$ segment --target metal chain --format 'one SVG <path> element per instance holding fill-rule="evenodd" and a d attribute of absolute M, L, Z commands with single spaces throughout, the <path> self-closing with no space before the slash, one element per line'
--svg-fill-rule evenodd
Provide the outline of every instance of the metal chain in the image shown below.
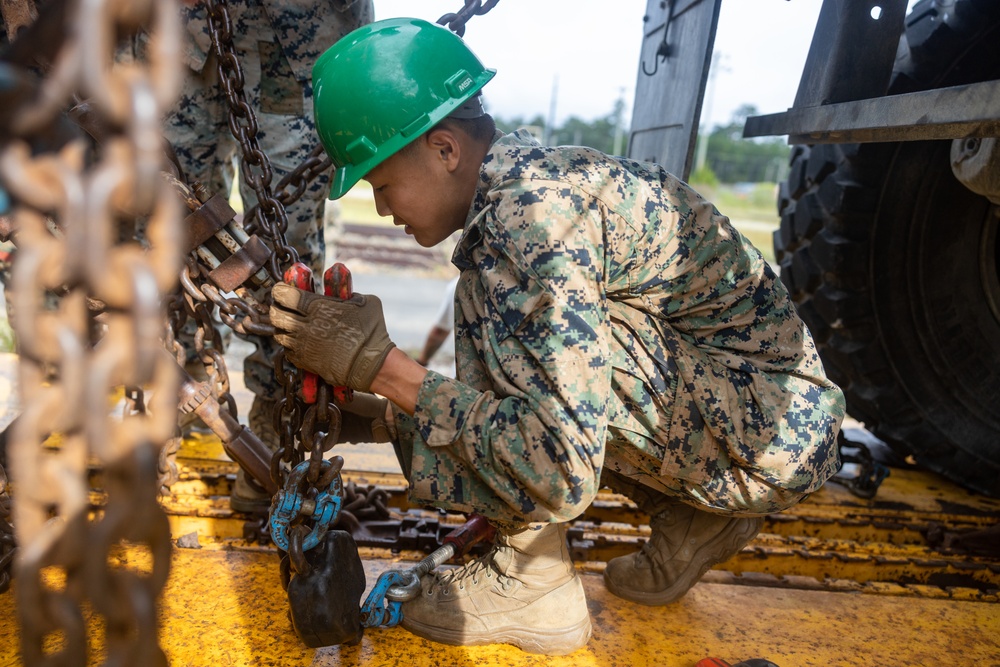
<path fill-rule="evenodd" d="M 13 526 L 10 522 L 11 512 L 11 500 L 7 488 L 8 484 L 6 473 L 2 464 L 0 467 L 0 594 L 7 591 L 10 584 L 12 564 L 16 553 L 16 541 Z"/>
<path fill-rule="evenodd" d="M 157 456 L 176 428 L 178 378 L 174 362 L 162 352 L 162 298 L 174 288 L 181 265 L 182 235 L 177 198 L 159 176 L 162 158 L 161 118 L 176 97 L 180 84 L 181 32 L 177 2 L 160 0 L 90 0 L 69 5 L 74 33 L 86 39 L 67 39 L 33 99 L 12 112 L 11 141 L 0 151 L 0 179 L 17 204 L 13 212 L 19 248 L 11 285 L 15 331 L 20 345 L 19 382 L 22 411 L 10 440 L 8 458 L 17 486 L 12 516 L 20 552 L 16 568 L 23 663 L 33 665 L 80 664 L 88 657 L 88 635 L 100 631 L 107 664 L 167 664 L 158 642 L 157 601 L 169 572 L 170 535 L 168 521 L 156 497 Z M 32 154 L 33 139 L 53 127 L 74 98 L 88 99 L 95 114 L 111 129 L 98 152 L 80 138 L 57 151 Z M 140 28 L 150 35 L 146 61 L 130 64 L 114 63 L 120 37 L 130 38 Z M 91 513 L 87 466 L 94 462 L 104 469 L 106 500 L 101 513 Z M 119 386 L 145 388 L 152 398 L 147 401 L 140 390 L 130 390 L 122 419 L 109 415 L 107 400 Z M 149 564 L 139 569 L 116 564 L 124 542 L 144 548 Z M 132 227 L 137 217 L 145 217 L 149 250 L 132 239 Z M 58 448 L 44 446 L 52 431 L 62 435 Z M 84 609 L 95 618 L 88 628 Z M 65 582 L 52 586 L 52 576 Z"/>
<path fill-rule="evenodd" d="M 437 23 L 446 26 L 460 37 L 464 36 L 466 24 L 472 16 L 483 15 L 487 13 L 496 6 L 499 0 L 486 0 L 486 3 L 481 0 L 466 0 L 465 4 L 458 12 L 446 14 L 439 18 Z"/>
<path fill-rule="evenodd" d="M 283 276 L 282 269 L 297 261 L 299 255 L 283 239 L 288 226 L 284 207 L 298 200 L 316 177 L 333 165 L 319 144 L 306 160 L 271 189 L 272 169 L 268 158 L 258 144 L 256 115 L 244 92 L 244 75 L 233 41 L 233 27 L 226 0 L 209 0 L 209 30 L 218 64 L 220 86 L 230 108 L 230 128 L 241 149 L 241 173 L 255 192 L 258 203 L 245 213 L 246 229 L 260 231 L 276 250 L 268 268 L 273 278 L 280 280 Z M 271 461 L 271 477 L 283 487 L 290 470 L 308 458 L 310 463 L 307 479 L 313 489 L 318 482 L 323 455 L 335 444 L 339 430 L 339 411 L 329 399 L 329 386 L 320 382 L 320 396 L 315 406 L 306 407 L 301 398 L 302 373 L 279 354 L 274 362 L 275 375 L 284 393 L 276 403 L 272 424 L 281 442 Z M 216 306 L 222 320 L 240 334 L 274 335 L 263 304 L 269 302 L 269 295 L 262 295 L 259 301 L 245 291 L 237 290 L 237 298 L 225 296 L 207 282 L 198 262 L 189 259 L 181 276 L 186 315 L 172 321 L 176 332 L 187 317 L 194 317 L 200 332 L 209 332 L 211 307 Z M 438 21 L 462 36 L 468 18 L 488 13 L 499 0 L 471 0 L 457 13 L 445 15 Z M 211 377 L 225 377 L 225 365 L 221 358 L 207 362 L 207 349 L 195 338 L 198 351 Z M 293 561 L 298 571 L 304 560 L 292 532 Z M 196 197 L 186 197 L 193 211 L 197 203 Z M 348 512 L 347 521 L 357 523 L 354 515 Z"/>
<path fill-rule="evenodd" d="M 272 193 L 271 186 L 273 172 L 269 159 L 260 147 L 257 137 L 258 126 L 255 114 L 244 92 L 245 79 L 233 41 L 233 27 L 225 0 L 207 0 L 208 12 L 208 27 L 218 65 L 220 85 L 230 108 L 230 128 L 241 149 L 240 175 L 254 191 L 258 201 L 253 219 L 244 224 L 249 232 L 259 232 L 273 244 L 274 253 L 269 266 L 269 272 L 276 281 L 282 278 L 281 266 L 289 266 L 298 260 L 297 251 L 286 243 L 287 219 L 284 208 Z"/>
<path fill-rule="evenodd" d="M 314 179 L 332 167 L 332 161 L 326 154 L 322 145 L 317 145 L 303 162 L 281 179 L 275 188 L 275 197 L 286 208 L 300 199 Z M 247 211 L 245 218 L 252 219 L 256 214 L 256 204 Z"/>

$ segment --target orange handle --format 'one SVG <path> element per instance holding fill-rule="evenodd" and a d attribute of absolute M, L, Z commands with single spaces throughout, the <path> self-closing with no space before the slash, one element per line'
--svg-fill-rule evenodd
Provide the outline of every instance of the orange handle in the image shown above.
<path fill-rule="evenodd" d="M 301 262 L 296 262 L 285 271 L 283 278 L 285 282 L 305 291 L 315 292 L 313 273 L 310 267 Z M 302 390 L 303 401 L 308 404 L 316 404 L 318 389 L 318 376 L 314 373 L 307 372 L 303 373 Z"/>
<path fill-rule="evenodd" d="M 327 269 L 324 274 L 324 294 L 344 300 L 350 299 L 353 295 L 352 277 L 348 268 L 343 264 L 338 262 Z M 349 387 L 337 386 L 333 388 L 334 400 L 341 403 L 353 400 L 353 392 Z"/>

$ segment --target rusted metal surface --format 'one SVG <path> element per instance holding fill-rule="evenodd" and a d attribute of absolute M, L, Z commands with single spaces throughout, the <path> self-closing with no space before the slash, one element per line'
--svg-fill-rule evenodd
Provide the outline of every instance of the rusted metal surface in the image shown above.
<path fill-rule="evenodd" d="M 37 11 L 34 0 L 0 0 L 0 14 L 2 16 L 8 40 L 13 41 L 21 30 L 32 24 L 37 17 Z"/>
<path fill-rule="evenodd" d="M 219 437 L 228 456 L 244 468 L 264 488 L 271 494 L 277 492 L 278 486 L 271 478 L 270 469 L 271 452 L 252 431 L 239 424 L 229 412 L 222 409 L 212 395 L 209 383 L 196 381 L 185 371 L 181 368 L 182 381 L 179 396 L 181 413 L 196 413 L 212 431 Z"/>
<path fill-rule="evenodd" d="M 218 193 L 213 195 L 185 218 L 184 223 L 188 236 L 187 252 L 191 252 L 198 246 L 204 243 L 235 218 L 236 212 L 230 205 L 225 197 Z"/>
<path fill-rule="evenodd" d="M 795 108 L 783 113 L 749 117 L 744 128 L 744 137 L 789 135 L 789 143 L 853 143 L 928 140 L 995 136 L 1000 134 L 1000 80 L 822 106 Z"/>

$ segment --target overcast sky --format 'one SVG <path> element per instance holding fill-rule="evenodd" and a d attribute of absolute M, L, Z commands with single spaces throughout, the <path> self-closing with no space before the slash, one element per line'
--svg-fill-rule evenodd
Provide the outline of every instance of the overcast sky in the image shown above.
<path fill-rule="evenodd" d="M 470 19 L 464 39 L 486 65 L 499 71 L 484 90 L 488 111 L 502 118 L 548 116 L 557 78 L 556 123 L 560 124 L 571 114 L 590 120 L 609 114 L 619 95 L 626 99 L 626 117 L 630 119 L 636 79 L 639 68 L 639 51 L 646 0 L 502 0 L 487 14 Z M 720 64 L 703 112 L 713 125 L 727 123 L 738 106 L 752 103 L 763 113 L 779 112 L 791 107 L 822 0 L 723 0 L 715 46 Z M 463 0 L 375 0 L 376 19 L 410 15 L 432 21 L 463 6 Z"/>

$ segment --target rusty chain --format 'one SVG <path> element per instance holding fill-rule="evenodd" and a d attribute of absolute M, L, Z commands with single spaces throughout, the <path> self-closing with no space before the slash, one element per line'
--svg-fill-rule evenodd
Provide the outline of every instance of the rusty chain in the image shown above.
<path fill-rule="evenodd" d="M 169 573 L 170 527 L 156 496 L 157 452 L 176 430 L 177 367 L 163 352 L 162 298 L 176 283 L 181 264 L 182 239 L 177 198 L 159 176 L 162 158 L 160 119 L 177 94 L 180 81 L 180 24 L 177 3 L 158 0 L 90 0 L 71 5 L 72 23 L 83 39 L 67 39 L 35 96 L 12 115 L 11 139 L 0 153 L 0 177 L 16 203 L 13 214 L 19 250 L 11 285 L 15 332 L 20 343 L 19 384 L 23 409 L 10 438 L 8 457 L 18 487 L 12 513 L 20 554 L 15 564 L 23 662 L 33 665 L 78 664 L 88 655 L 85 607 L 97 618 L 109 664 L 167 664 L 158 642 L 157 600 Z M 29 142 L 55 124 L 75 98 L 89 99 L 94 113 L 111 129 L 99 151 L 82 139 L 71 140 L 57 152 L 32 153 Z M 114 63 L 120 37 L 133 35 L 142 26 L 150 35 L 146 61 L 130 64 Z M 106 499 L 101 512 L 91 513 L 87 465 L 95 462 L 104 470 Z M 143 566 L 125 566 L 116 556 L 127 544 L 144 548 Z M 120 419 L 108 412 L 108 400 L 119 387 L 131 387 Z M 149 249 L 133 240 L 132 227 L 139 216 L 146 221 Z M 44 444 L 53 431 L 61 435 L 58 448 Z"/>
<path fill-rule="evenodd" d="M 305 161 L 281 180 L 272 192 L 270 184 L 273 172 L 267 155 L 260 149 L 256 136 L 256 116 L 244 93 L 244 75 L 232 38 L 232 23 L 225 0 L 207 0 L 209 11 L 209 28 L 213 51 L 217 57 L 220 85 L 230 110 L 229 126 L 241 150 L 241 171 L 256 194 L 258 203 L 246 212 L 247 228 L 261 231 L 271 242 L 276 251 L 268 270 L 274 279 L 281 279 L 282 271 L 297 260 L 297 253 L 283 241 L 287 225 L 284 207 L 299 199 L 314 178 L 333 166 L 320 144 L 316 146 Z M 335 443 L 339 429 L 339 411 L 329 399 L 330 387 L 320 382 L 317 404 L 307 407 L 300 396 L 302 372 L 284 361 L 284 355 L 279 353 L 274 363 L 275 374 L 284 394 L 276 403 L 272 424 L 281 442 L 271 461 L 271 477 L 282 486 L 289 471 L 308 457 L 310 463 L 308 481 L 314 488 L 319 480 L 320 461 Z M 200 330 L 209 326 L 208 310 L 193 308 L 195 299 L 217 305 L 221 319 L 240 333 L 273 335 L 274 331 L 256 300 L 239 293 L 238 298 L 226 297 L 198 277 L 198 264 L 189 260 L 182 277 L 188 314 L 194 314 Z M 439 22 L 462 36 L 467 22 L 472 16 L 486 14 L 499 0 L 469 0 L 460 11 L 440 17 Z M 291 560 L 298 571 L 305 567 L 305 559 L 292 532 Z M 357 518 L 348 511 L 344 521 L 356 524 Z M 269 301 L 269 295 L 259 295 L 261 303 Z M 224 363 L 216 365 L 224 373 Z M 198 347 L 203 359 L 203 348 Z"/>
<path fill-rule="evenodd" d="M 208 27 L 218 64 L 220 86 L 230 108 L 230 128 L 241 149 L 240 174 L 254 191 L 258 201 L 253 219 L 245 225 L 249 231 L 260 231 L 273 245 L 274 255 L 268 268 L 273 279 L 281 280 L 281 266 L 287 266 L 298 260 L 297 251 L 286 243 L 284 235 L 287 229 L 287 220 L 284 208 L 272 193 L 271 186 L 273 172 L 269 159 L 260 147 L 257 137 L 258 127 L 254 111 L 244 92 L 245 78 L 232 40 L 233 28 L 225 0 L 207 0 L 208 12 Z"/>
<path fill-rule="evenodd" d="M 16 542 L 13 525 L 10 521 L 11 515 L 11 500 L 7 489 L 8 483 L 6 473 L 2 463 L 0 463 L 0 595 L 9 589 L 11 568 L 16 552 Z"/>
<path fill-rule="evenodd" d="M 465 28 L 468 21 L 473 16 L 486 14 L 495 7 L 499 0 L 466 0 L 465 4 L 458 12 L 448 13 L 439 18 L 437 23 L 447 27 L 461 37 L 464 36 Z"/>

